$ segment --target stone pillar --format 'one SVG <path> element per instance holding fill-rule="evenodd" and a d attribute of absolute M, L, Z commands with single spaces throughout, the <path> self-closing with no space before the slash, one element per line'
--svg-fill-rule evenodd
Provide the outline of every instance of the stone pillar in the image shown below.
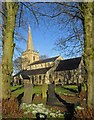
<path fill-rule="evenodd" d="M 33 84 L 29 81 L 31 80 L 24 80 L 24 92 L 23 101 L 22 99 L 23 103 L 27 103 L 28 104 L 32 103 L 32 99 L 33 91 Z"/>

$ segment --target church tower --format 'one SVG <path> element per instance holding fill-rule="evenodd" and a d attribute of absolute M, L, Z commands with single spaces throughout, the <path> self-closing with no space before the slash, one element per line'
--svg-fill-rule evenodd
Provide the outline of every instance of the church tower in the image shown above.
<path fill-rule="evenodd" d="M 30 64 L 34 62 L 39 60 L 39 53 L 35 51 L 34 50 L 33 41 L 32 40 L 32 36 L 30 28 L 30 25 L 28 28 L 28 35 L 27 46 L 26 51 L 22 53 L 22 70 L 29 69 L 30 69 L 29 66 Z"/>

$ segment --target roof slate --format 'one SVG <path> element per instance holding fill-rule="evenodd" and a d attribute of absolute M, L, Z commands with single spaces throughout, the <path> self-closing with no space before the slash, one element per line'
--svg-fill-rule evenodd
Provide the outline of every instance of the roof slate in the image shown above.
<path fill-rule="evenodd" d="M 34 62 L 29 65 L 32 65 L 39 64 L 49 62 L 55 61 L 59 56 L 54 57 L 50 58 L 49 58 L 37 61 Z"/>
<path fill-rule="evenodd" d="M 21 71 L 15 75 L 14 76 L 14 77 L 20 75 L 20 74 L 23 75 L 33 75 L 44 74 L 52 67 L 49 67 L 45 68 L 38 69 L 30 70 L 25 70 Z"/>
<path fill-rule="evenodd" d="M 22 78 L 25 79 L 30 79 L 30 77 L 29 76 L 25 74 L 21 74 Z"/>
<path fill-rule="evenodd" d="M 77 69 L 80 63 L 81 59 L 81 57 L 77 57 L 79 58 L 75 58 L 64 60 L 60 60 L 60 61 L 55 71 L 61 71 L 70 70 Z"/>
<path fill-rule="evenodd" d="M 75 58 L 64 60 L 60 60 L 60 61 L 55 71 L 62 71 L 69 70 L 73 70 L 78 68 L 81 61 L 81 57 L 77 57 L 79 58 Z M 23 75 L 35 75 L 44 74 L 52 67 L 48 67 L 46 68 L 37 69 L 29 70 L 25 70 L 21 71 L 15 75 L 14 74 L 14 78 L 15 76 L 19 76 L 20 74 Z M 55 58 L 57 57 L 53 58 L 51 59 L 53 60 L 57 59 Z M 49 61 L 49 59 L 46 59 L 46 61 Z M 45 61 L 44 59 L 43 61 Z M 36 64 L 38 64 L 37 62 Z"/>

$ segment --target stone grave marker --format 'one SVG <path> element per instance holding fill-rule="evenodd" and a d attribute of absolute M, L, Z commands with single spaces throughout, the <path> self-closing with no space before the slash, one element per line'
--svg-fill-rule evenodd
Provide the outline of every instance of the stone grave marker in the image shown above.
<path fill-rule="evenodd" d="M 43 83 L 42 86 L 42 98 L 44 102 L 45 105 L 47 101 L 47 95 L 48 85 L 45 83 Z"/>
<path fill-rule="evenodd" d="M 47 98 L 47 93 L 48 85 L 45 83 L 43 83 L 42 86 L 42 98 Z"/>
<path fill-rule="evenodd" d="M 33 89 L 33 84 L 29 81 L 31 80 L 24 80 L 24 93 L 23 100 L 22 98 L 23 103 L 27 103 L 28 104 L 32 103 Z"/>
<path fill-rule="evenodd" d="M 62 106 L 62 104 L 57 98 L 55 94 L 55 85 L 56 84 L 52 83 L 48 85 L 48 91 L 47 95 L 48 93 L 47 98 L 47 104 L 50 105 Z"/>

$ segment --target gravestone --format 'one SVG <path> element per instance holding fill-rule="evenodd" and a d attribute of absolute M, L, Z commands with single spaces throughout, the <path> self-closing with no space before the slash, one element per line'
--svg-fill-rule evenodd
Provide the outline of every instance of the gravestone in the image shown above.
<path fill-rule="evenodd" d="M 45 83 L 43 83 L 42 86 L 42 95 L 43 103 L 46 104 L 47 100 L 47 95 L 48 85 Z"/>
<path fill-rule="evenodd" d="M 23 103 L 27 103 L 28 104 L 32 103 L 33 89 L 33 84 L 29 82 L 31 81 L 28 80 L 24 80 L 24 92 L 23 101 L 22 99 Z"/>
<path fill-rule="evenodd" d="M 50 105 L 62 106 L 62 104 L 57 98 L 55 92 L 55 84 L 53 83 L 51 84 L 49 84 L 48 87 L 48 91 L 47 95 L 48 93 L 47 98 L 47 104 Z"/>
<path fill-rule="evenodd" d="M 42 86 L 42 96 L 43 100 L 45 98 L 47 98 L 47 93 L 48 85 L 45 83 L 43 83 Z"/>

